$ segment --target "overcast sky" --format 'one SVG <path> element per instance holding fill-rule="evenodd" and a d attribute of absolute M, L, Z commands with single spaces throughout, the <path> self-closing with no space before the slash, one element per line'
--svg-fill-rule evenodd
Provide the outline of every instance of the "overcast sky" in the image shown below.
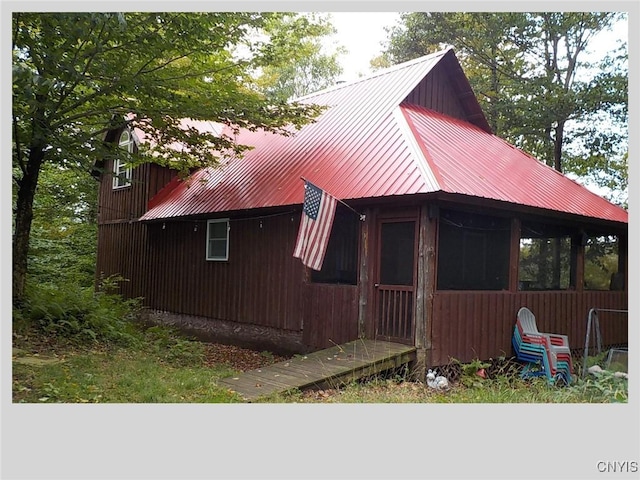
<path fill-rule="evenodd" d="M 399 12 L 332 12 L 332 23 L 338 32 L 333 40 L 348 50 L 348 54 L 342 57 L 343 74 L 341 80 L 350 81 L 358 78 L 361 74 L 366 75 L 372 72 L 369 67 L 370 60 L 381 53 L 382 49 L 381 42 L 387 38 L 383 27 L 393 25 L 399 17 Z"/>
<path fill-rule="evenodd" d="M 338 33 L 332 38 L 332 43 L 340 44 L 348 50 L 348 54 L 341 57 L 344 71 L 341 80 L 349 81 L 372 72 L 369 66 L 370 60 L 381 53 L 383 48 L 381 44 L 387 37 L 384 28 L 396 24 L 399 17 L 399 12 L 331 12 L 332 22 Z M 602 32 L 597 39 L 591 42 L 591 47 L 599 56 L 610 49 L 617 39 L 628 40 L 627 21 L 617 25 L 612 32 Z"/>

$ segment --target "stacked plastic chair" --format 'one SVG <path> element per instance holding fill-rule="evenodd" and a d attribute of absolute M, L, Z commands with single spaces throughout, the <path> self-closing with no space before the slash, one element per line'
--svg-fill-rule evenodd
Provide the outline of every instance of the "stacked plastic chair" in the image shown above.
<path fill-rule="evenodd" d="M 527 363 L 521 374 L 523 378 L 539 376 L 546 376 L 550 384 L 554 384 L 561 380 L 567 385 L 571 383 L 573 367 L 568 337 L 564 335 L 545 333 L 538 331 L 534 314 L 527 307 L 522 307 L 518 312 L 512 340 L 517 359 Z"/>

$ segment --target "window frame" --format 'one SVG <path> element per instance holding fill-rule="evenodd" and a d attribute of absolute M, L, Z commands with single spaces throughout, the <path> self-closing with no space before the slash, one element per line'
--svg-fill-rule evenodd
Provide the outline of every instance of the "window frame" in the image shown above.
<path fill-rule="evenodd" d="M 113 170 L 112 189 L 116 190 L 119 189 L 130 187 L 132 183 L 132 166 L 125 166 L 127 162 L 117 157 L 113 162 Z M 132 133 L 126 128 L 120 135 L 118 142 L 118 147 L 126 150 L 128 154 L 133 154 L 134 141 Z M 122 139 L 126 136 L 125 140 Z"/>
<path fill-rule="evenodd" d="M 206 243 L 206 255 L 205 257 L 207 261 L 214 261 L 225 262 L 229 260 L 229 239 L 230 225 L 229 218 L 223 218 L 221 219 L 211 219 L 207 220 Z M 211 240 L 217 240 L 219 241 L 224 239 L 225 243 L 225 252 L 224 256 L 215 256 L 211 255 Z M 217 237 L 211 238 L 211 224 L 217 224 L 222 223 L 226 224 L 225 237 Z"/>

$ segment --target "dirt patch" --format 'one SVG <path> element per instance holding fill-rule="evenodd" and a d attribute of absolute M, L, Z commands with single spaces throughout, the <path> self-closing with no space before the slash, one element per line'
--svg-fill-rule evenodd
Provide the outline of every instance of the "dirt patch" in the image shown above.
<path fill-rule="evenodd" d="M 16 357 L 12 359 L 14 363 L 32 366 L 42 366 L 46 365 L 60 363 L 65 361 L 59 358 L 28 356 L 24 357 Z"/>
<path fill-rule="evenodd" d="M 18 348 L 13 347 L 12 350 L 12 361 L 15 363 L 33 366 L 41 366 L 51 364 L 60 363 L 64 361 L 64 359 L 54 356 L 42 356 L 38 354 L 31 354 L 25 350 Z"/>

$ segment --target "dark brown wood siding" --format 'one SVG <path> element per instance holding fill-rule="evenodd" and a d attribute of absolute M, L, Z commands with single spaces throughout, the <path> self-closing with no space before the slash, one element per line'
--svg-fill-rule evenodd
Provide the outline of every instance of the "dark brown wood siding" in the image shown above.
<path fill-rule="evenodd" d="M 524 305 L 534 313 L 539 331 L 568 335 L 571 349 L 584 349 L 587 319 L 590 308 L 611 309 L 628 309 L 628 296 L 626 292 L 501 292 L 479 292 L 441 291 L 435 293 L 431 325 L 431 337 L 432 343 L 431 362 L 434 366 L 447 364 L 454 358 L 462 362 L 468 362 L 477 359 L 484 360 L 501 356 L 512 356 L 511 339 L 518 309 Z M 599 316 L 603 345 L 624 344 L 628 342 L 628 330 L 627 315 L 602 312 Z"/>
<path fill-rule="evenodd" d="M 124 281 L 119 281 L 119 292 L 129 299 L 146 295 L 148 285 L 146 273 L 148 269 L 147 256 L 147 231 L 146 226 L 138 222 L 117 223 L 103 224 L 99 226 L 96 274 L 98 285 L 104 277 L 113 276 L 123 277 Z"/>
<path fill-rule="evenodd" d="M 304 318 L 303 343 L 315 348 L 325 348 L 358 339 L 358 287 L 349 285 L 338 285 L 309 283 L 304 286 Z"/>
<path fill-rule="evenodd" d="M 461 103 L 450 83 L 449 76 L 443 66 L 438 66 L 426 77 L 422 80 L 410 94 L 406 97 L 405 101 L 409 103 L 416 104 L 437 111 L 462 120 L 467 120 L 467 116 Z"/>
<path fill-rule="evenodd" d="M 303 333 L 303 343 L 313 348 L 323 348 L 353 340 L 358 337 L 358 286 L 306 283 L 304 267 L 292 254 L 297 234 L 300 214 L 296 213 L 261 219 L 230 219 L 229 261 L 209 261 L 205 259 L 206 237 L 206 220 L 168 221 L 153 223 L 130 222 L 102 224 L 100 228 L 98 266 L 103 275 L 117 274 L 128 280 L 120 283 L 120 292 L 127 297 L 142 297 L 144 305 L 155 310 L 275 328 Z"/>
<path fill-rule="evenodd" d="M 132 174 L 132 182 L 130 186 L 116 189 L 112 189 L 112 176 L 108 173 L 103 173 L 98 198 L 98 223 L 105 223 L 137 219 L 146 212 L 149 200 L 177 174 L 174 170 L 154 164 L 145 164 L 133 169 Z M 105 161 L 105 172 L 112 172 L 112 161 Z"/>
<path fill-rule="evenodd" d="M 231 219 L 229 235 L 229 261 L 206 261 L 206 221 L 161 222 L 148 225 L 149 282 L 145 304 L 154 309 L 276 328 L 299 331 L 302 327 L 301 295 L 303 271 L 300 261 L 292 256 L 297 230 L 297 215 L 285 215 L 264 219 Z"/>

